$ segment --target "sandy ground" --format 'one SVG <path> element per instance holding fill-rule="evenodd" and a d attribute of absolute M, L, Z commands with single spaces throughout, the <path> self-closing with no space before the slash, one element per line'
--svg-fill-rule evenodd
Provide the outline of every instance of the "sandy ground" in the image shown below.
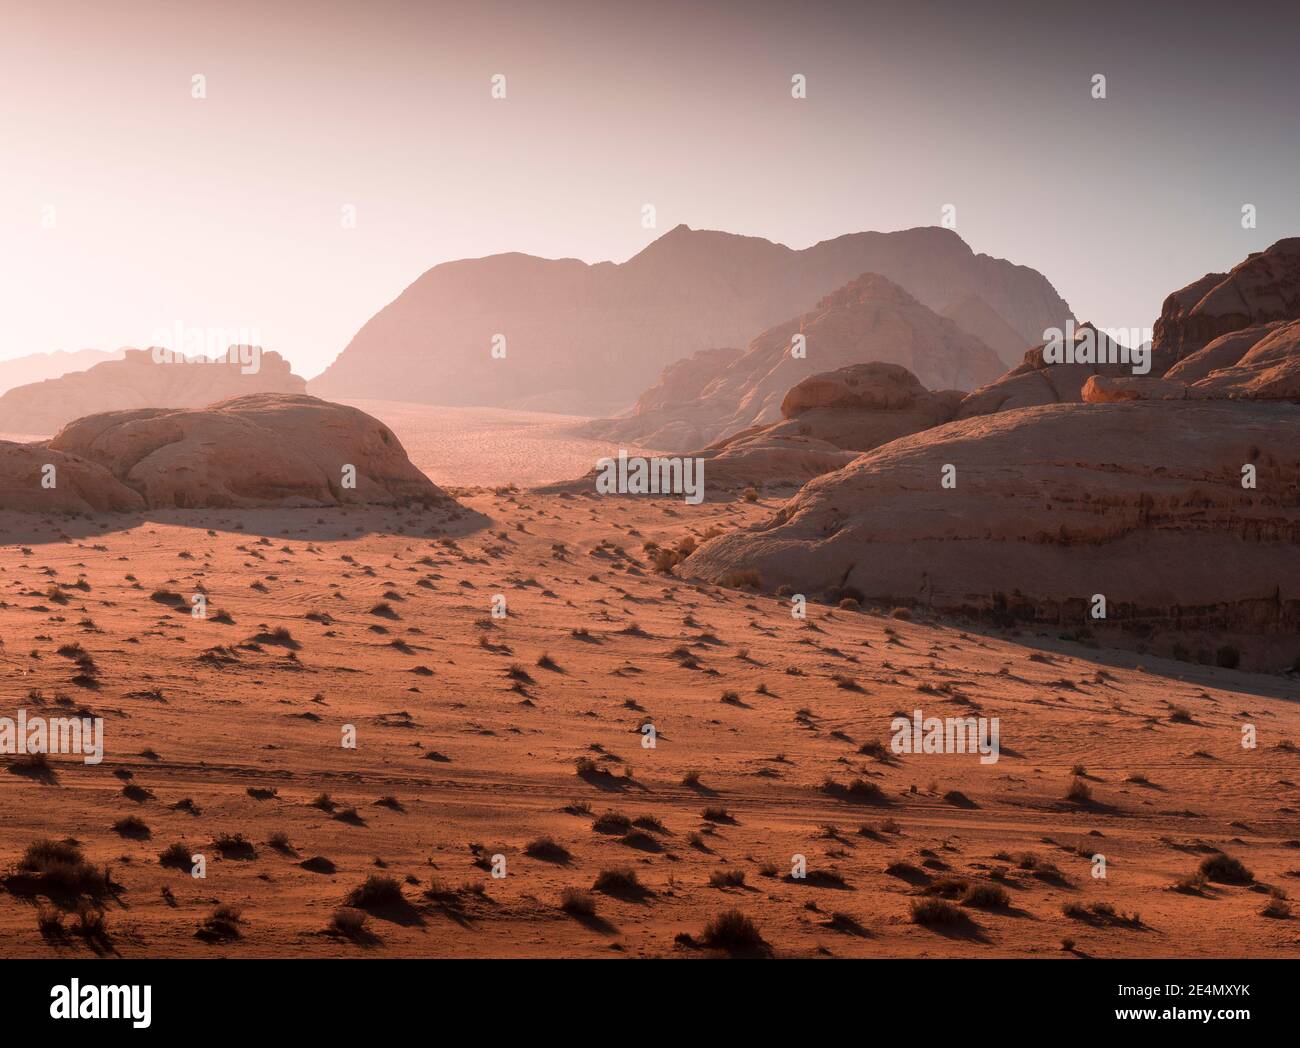
<path fill-rule="evenodd" d="M 0 770 L 0 953 L 7 956 L 116 955 L 706 956 L 701 933 L 716 913 L 739 908 L 777 956 L 1282 955 L 1300 950 L 1300 919 L 1262 917 L 1269 889 L 1300 890 L 1300 716 L 1295 681 L 1094 651 L 1044 636 L 996 635 L 967 626 L 810 605 L 806 622 L 792 618 L 788 600 L 689 584 L 654 572 L 642 547 L 762 518 L 773 505 L 708 505 L 478 491 L 461 499 L 475 514 L 456 520 L 381 511 L 185 512 L 97 521 L 0 514 L 0 715 L 55 715 L 82 708 L 105 719 L 104 763 L 54 756 L 50 775 Z M 915 710 L 1000 718 L 1002 758 L 988 767 L 969 754 L 872 755 L 861 747 L 890 740 L 889 719 Z M 103 933 L 80 934 L 73 898 L 42 890 L 17 865 L 29 842 L 74 837 L 91 863 L 111 867 Z M 964 920 L 934 928 L 911 922 L 911 906 L 933 892 L 961 891 L 944 878 L 1004 887 L 1008 906 L 959 908 Z M 372 874 L 396 879 L 371 902 L 365 927 L 348 935 L 325 930 L 346 897 Z M 1217 848 L 1253 870 L 1254 882 L 1171 890 Z M 160 864 L 159 853 L 176 842 L 207 859 L 206 879 Z M 633 870 L 642 890 L 591 890 L 602 871 Z M 208 593 L 207 620 L 154 596 Z M 565 888 L 578 889 L 595 912 L 570 914 L 560 907 Z M 1066 800 L 1076 764 L 1092 800 Z M 238 909 L 239 921 L 205 923 L 219 903 Z M 1257 727 L 1258 748 L 1240 746 L 1245 722 Z M 806 857 L 807 878 L 788 879 L 796 854 Z M 490 618 L 494 595 L 506 597 L 508 618 Z M 1068 916 L 1063 904 L 1115 908 Z M 1095 854 L 1106 856 L 1106 879 L 1091 876 Z M 657 746 L 642 747 L 643 724 L 655 725 Z M 504 878 L 491 877 L 492 855 L 504 856 Z M 77 648 L 94 662 L 78 681 Z M 355 726 L 356 748 L 341 746 L 345 725 Z"/>
<path fill-rule="evenodd" d="M 593 469 L 600 458 L 616 454 L 621 446 L 632 454 L 654 454 L 654 449 L 575 437 L 569 431 L 586 418 L 570 415 L 476 407 L 444 407 L 389 401 L 357 400 L 343 401 L 381 419 L 398 436 L 413 463 L 440 485 L 506 485 L 534 486 L 583 476 Z"/>

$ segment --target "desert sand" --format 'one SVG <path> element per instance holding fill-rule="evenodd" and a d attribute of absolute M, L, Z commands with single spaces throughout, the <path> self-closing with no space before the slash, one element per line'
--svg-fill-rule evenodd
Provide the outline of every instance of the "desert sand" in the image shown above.
<path fill-rule="evenodd" d="M 682 503 L 451 487 L 464 512 L 430 509 L 171 510 L 92 518 L 0 513 L 0 659 L 11 704 L 48 717 L 79 709 L 104 719 L 105 757 L 99 766 L 56 755 L 47 770 L 4 763 L 0 812 L 0 933 L 9 956 L 705 956 L 727 951 L 785 956 L 1258 956 L 1294 954 L 1300 943 L 1295 919 L 1264 916 L 1272 888 L 1293 892 L 1300 880 L 1300 713 L 1294 679 L 1211 668 L 906 613 L 808 604 L 807 620 L 792 618 L 789 601 L 657 574 L 652 552 L 769 517 L 777 501 Z M 71 839 L 109 879 L 89 932 L 20 874 L 23 851 L 37 838 Z M 972 754 L 892 754 L 890 718 L 920 708 L 928 715 L 999 717 L 1002 757 L 988 766 Z M 1197 867 L 1221 849 L 1252 871 L 1245 884 L 1195 878 Z M 705 935 L 709 920 L 733 908 L 751 919 L 762 941 Z M 957 924 L 914 923 L 913 906 L 938 898 L 968 899 Z M 172 846 L 207 859 L 204 880 L 159 859 Z M 191 617 L 188 595 L 207 594 L 208 618 Z M 410 447 L 421 442 L 395 415 L 386 419 Z M 1258 748 L 1242 748 L 1242 723 L 1256 726 Z M 790 879 L 795 855 L 806 857 L 807 878 Z M 643 747 L 642 725 L 654 724 L 656 747 Z M 1094 855 L 1105 855 L 1106 879 L 1093 878 Z M 506 598 L 506 618 L 492 618 L 494 595 Z M 341 746 L 346 725 L 355 726 L 356 749 Z"/>

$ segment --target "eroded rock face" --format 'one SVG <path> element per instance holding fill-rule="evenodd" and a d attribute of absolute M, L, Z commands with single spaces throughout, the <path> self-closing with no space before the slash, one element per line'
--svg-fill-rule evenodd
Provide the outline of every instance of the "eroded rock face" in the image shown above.
<path fill-rule="evenodd" d="M 1221 336 L 1172 367 L 1163 378 L 1109 378 L 1095 375 L 1083 388 L 1082 399 L 1089 404 L 1123 400 L 1232 399 L 1273 400 L 1300 402 L 1300 321 L 1286 322 L 1279 321 L 1250 327 Z"/>
<path fill-rule="evenodd" d="M 0 440 L 0 510 L 61 513 L 128 512 L 143 510 L 145 503 L 140 494 L 124 485 L 102 466 L 52 449 L 42 443 L 20 444 Z"/>
<path fill-rule="evenodd" d="M 924 388 L 968 389 L 1001 375 L 1003 366 L 997 354 L 949 320 L 935 314 L 894 283 L 876 274 L 865 274 L 819 302 L 817 309 L 762 333 L 739 357 L 719 356 L 717 369 L 692 365 L 689 378 L 700 387 L 690 399 L 666 390 L 668 382 L 678 388 L 680 373 L 670 368 L 659 386 L 643 396 L 637 411 L 630 416 L 590 423 L 581 430 L 585 435 L 677 451 L 691 450 L 750 427 L 780 420 L 781 406 L 788 392 L 802 381 L 842 367 L 875 361 L 894 364 L 911 371 Z M 794 355 L 795 337 L 802 337 L 805 356 Z"/>
<path fill-rule="evenodd" d="M 278 353 L 260 351 L 255 372 L 232 356 L 231 362 L 205 363 L 178 361 L 158 364 L 150 350 L 127 350 L 120 360 L 104 361 L 84 371 L 67 373 L 60 377 L 13 388 L 0 397 L 0 432 L 53 434 L 73 420 L 101 412 L 153 407 L 199 408 L 233 396 L 262 392 L 304 393 L 307 385 Z"/>
<path fill-rule="evenodd" d="M 386 426 L 360 410 L 302 395 L 257 394 L 235 398 L 198 410 L 148 409 L 92 415 L 69 424 L 50 442 L 23 445 L 0 442 L 0 509 L 39 511 L 121 512 L 165 508 L 323 507 L 352 504 L 455 506 L 453 501 L 410 463 L 400 443 Z M 55 463 L 58 480 L 54 489 L 41 486 L 41 465 Z"/>
<path fill-rule="evenodd" d="M 686 561 L 681 573 L 721 583 L 738 571 L 757 570 L 766 589 L 784 585 L 807 595 L 851 591 L 873 601 L 917 603 L 933 609 L 1003 614 L 1074 630 L 1096 625 L 1087 614 L 1093 594 L 1105 594 L 1110 623 L 1139 630 L 1162 629 L 1256 638 L 1243 646 L 1243 664 L 1284 657 L 1274 646 L 1293 643 L 1300 628 L 1300 405 L 1240 401 L 1150 402 L 1032 407 L 957 421 L 885 445 L 807 484 L 763 528 L 713 539 Z M 944 465 L 956 466 L 954 489 L 940 486 Z M 1257 488 L 1243 488 L 1243 467 L 1255 466 Z"/>
<path fill-rule="evenodd" d="M 875 362 L 854 365 L 803 380 L 787 393 L 781 405 L 782 420 L 771 425 L 754 427 L 718 441 L 700 453 L 708 463 L 709 486 L 779 486 L 798 483 L 847 464 L 859 453 L 950 420 L 963 396 L 960 391 L 929 392 L 904 366 Z"/>
<path fill-rule="evenodd" d="M 360 410 L 304 395 L 257 394 L 227 400 L 199 410 L 150 409 L 94 415 L 69 424 L 50 443 L 51 448 L 98 463 L 129 488 L 139 492 L 149 508 L 308 506 L 446 501 L 447 497 L 410 463 L 402 446 L 386 426 Z M 346 467 L 355 467 L 355 487 L 346 486 Z"/>
<path fill-rule="evenodd" d="M 1153 329 L 1154 374 L 1160 375 L 1223 335 L 1266 322 L 1300 319 L 1300 241 L 1299 237 L 1279 240 L 1264 251 L 1251 254 L 1226 274 L 1208 274 L 1167 297 Z"/>
<path fill-rule="evenodd" d="M 1251 399 L 1300 401 L 1300 321 L 1251 327 L 1214 341 L 1195 354 L 1183 360 L 1166 374 L 1166 379 L 1186 381 L 1193 378 L 1192 386 L 1213 396 L 1246 397 Z M 1232 354 L 1256 333 L 1260 336 L 1248 345 L 1236 360 L 1229 362 Z M 1205 375 L 1194 377 L 1204 370 Z"/>
<path fill-rule="evenodd" d="M 1044 358 L 1044 345 L 1038 345 L 1026 351 L 1023 362 L 994 381 L 973 391 L 963 400 L 956 413 L 957 418 L 969 418 L 1017 408 L 1052 404 L 1081 402 L 1083 386 L 1095 376 L 1120 378 L 1133 375 L 1132 366 L 1118 363 L 1048 364 Z M 1116 351 L 1114 343 L 1090 324 L 1083 324 L 1077 329 L 1091 328 L 1102 352 L 1113 355 Z"/>

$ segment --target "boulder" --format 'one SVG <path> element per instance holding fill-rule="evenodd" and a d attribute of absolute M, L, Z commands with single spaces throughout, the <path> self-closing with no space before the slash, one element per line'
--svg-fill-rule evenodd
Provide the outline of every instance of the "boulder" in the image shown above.
<path fill-rule="evenodd" d="M 146 504 L 141 495 L 123 484 L 102 466 L 75 456 L 53 450 L 43 443 L 22 444 L 0 440 L 0 509 L 27 512 L 130 512 L 142 510 Z"/>
<path fill-rule="evenodd" d="M 149 409 L 93 415 L 69 424 L 48 444 L 51 448 L 98 463 L 128 487 L 140 493 L 149 508 L 311 506 L 374 503 L 384 504 L 435 503 L 450 501 L 410 460 L 390 429 L 358 409 L 304 395 L 256 394 L 234 398 L 197 410 Z"/>
<path fill-rule="evenodd" d="M 1034 407 L 961 420 L 894 441 L 808 483 L 773 518 L 750 531 L 732 533 L 705 544 L 683 564 L 680 573 L 718 582 L 755 570 L 766 588 L 784 585 L 804 594 L 851 592 L 871 601 L 916 603 L 939 610 L 1000 614 L 1076 631 L 1096 625 L 1088 614 L 1094 594 L 1105 595 L 1111 620 L 1140 624 L 1142 629 L 1205 629 L 1216 635 L 1239 633 L 1293 644 L 1300 624 L 1300 405 L 1211 400 L 1179 402 L 1150 401 Z M 1243 487 L 1243 466 L 1254 467 L 1256 488 Z M 941 485 L 945 466 L 955 466 L 955 487 Z"/>

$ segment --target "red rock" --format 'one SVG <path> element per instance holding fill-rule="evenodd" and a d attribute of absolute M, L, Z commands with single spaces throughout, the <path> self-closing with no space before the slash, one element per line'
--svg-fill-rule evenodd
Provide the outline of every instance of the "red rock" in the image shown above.
<path fill-rule="evenodd" d="M 865 274 L 821 301 L 816 309 L 758 335 L 739 358 L 721 354 L 711 374 L 703 361 L 691 365 L 690 377 L 699 385 L 697 395 L 686 401 L 666 387 L 680 388 L 679 372 L 671 368 L 658 388 L 643 395 L 637 411 L 623 418 L 595 421 L 580 429 L 587 436 L 677 451 L 692 450 L 753 426 L 778 421 L 786 393 L 805 379 L 854 364 L 883 361 L 911 371 L 922 385 L 937 388 L 968 388 L 1000 375 L 1003 366 L 994 352 L 950 321 L 935 314 L 894 283 L 876 274 Z M 791 349 L 796 334 L 806 339 L 806 358 L 795 358 Z"/>
<path fill-rule="evenodd" d="M 852 588 L 870 601 L 919 603 L 932 609 L 1020 617 L 1072 632 L 1095 626 L 1086 612 L 1093 594 L 1105 594 L 1112 619 L 1184 635 L 1184 639 L 1241 637 L 1243 665 L 1289 666 L 1300 622 L 1300 407 L 1242 400 L 1061 405 L 1020 409 L 955 422 L 891 442 L 807 484 L 767 524 L 706 542 L 679 571 L 718 583 L 740 571 L 756 570 L 768 589 L 783 585 L 810 596 Z M 943 465 L 956 465 L 956 488 L 940 487 Z M 1257 489 L 1242 488 L 1242 466 L 1257 468 Z"/>
<path fill-rule="evenodd" d="M 91 462 L 138 495 L 148 508 L 327 506 L 347 504 L 451 504 L 451 500 L 411 463 L 389 428 L 360 410 L 302 395 L 256 394 L 227 400 L 199 410 L 148 409 L 92 415 L 67 425 L 49 444 L 50 449 Z M 355 466 L 355 488 L 344 487 L 344 466 Z"/>
<path fill-rule="evenodd" d="M 151 350 L 128 350 L 121 360 L 106 361 L 82 371 L 15 388 L 0 396 L 0 432 L 53 434 L 70 421 L 100 412 L 141 408 L 201 407 L 235 395 L 264 392 L 305 393 L 306 381 L 292 373 L 289 363 L 276 353 L 261 351 L 256 372 L 246 374 L 241 363 L 156 362 Z"/>
<path fill-rule="evenodd" d="M 330 368 L 311 383 L 310 393 L 332 398 L 405 400 L 440 404 L 527 407 L 588 415 L 621 412 L 672 363 L 712 347 L 743 345 L 756 334 L 806 311 L 828 293 L 868 271 L 884 275 L 932 310 L 942 310 L 974 295 L 1029 345 L 1040 339 L 1042 331 L 1071 317 L 1069 308 L 1043 276 L 1031 269 L 973 252 L 954 231 L 930 227 L 887 233 L 853 233 L 799 251 L 758 238 L 678 226 L 622 264 L 540 259 L 516 253 L 446 263 L 429 270 L 365 324 Z M 507 358 L 494 360 L 489 352 L 496 334 L 506 337 Z M 708 443 L 686 440 L 682 448 Z M 815 371 L 837 366 L 825 361 Z"/>
<path fill-rule="evenodd" d="M 1027 351 L 1021 364 L 988 384 L 973 391 L 962 402 L 955 417 L 968 418 L 1016 408 L 1061 403 L 1081 402 L 1083 386 L 1094 376 L 1124 377 L 1133 375 L 1132 366 L 1118 363 L 1070 364 L 1063 363 L 1049 364 L 1044 359 L 1044 345 L 1038 345 Z M 1109 355 L 1117 352 L 1117 346 L 1100 331 L 1094 336 Z M 1078 329 L 1090 328 L 1096 332 L 1092 324 L 1082 324 Z"/>
<path fill-rule="evenodd" d="M 1160 375 L 1223 335 L 1266 322 L 1300 319 L 1300 238 L 1289 238 L 1278 241 L 1262 252 L 1253 253 L 1226 274 L 1208 274 L 1167 297 L 1154 327 L 1153 347 L 1155 361 L 1152 374 Z"/>
<path fill-rule="evenodd" d="M 27 512 L 128 512 L 142 510 L 146 504 L 140 494 L 124 485 L 100 465 L 50 448 L 42 443 L 21 444 L 0 440 L 0 509 Z M 53 466 L 53 487 L 47 487 L 42 482 L 47 466 Z"/>

